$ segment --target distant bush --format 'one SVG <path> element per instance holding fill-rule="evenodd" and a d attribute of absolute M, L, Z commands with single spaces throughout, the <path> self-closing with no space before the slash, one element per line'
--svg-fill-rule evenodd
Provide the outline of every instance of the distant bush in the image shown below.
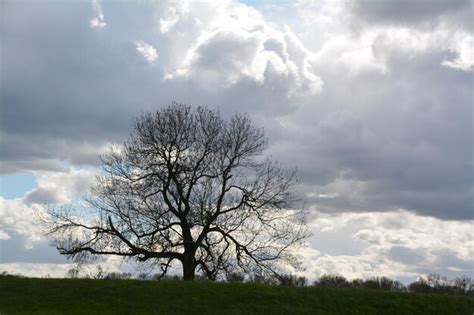
<path fill-rule="evenodd" d="M 195 275 L 195 280 L 198 281 L 213 281 L 216 279 L 211 279 L 207 276 L 205 274 L 197 273 Z"/>
<path fill-rule="evenodd" d="M 349 288 L 353 286 L 351 284 L 344 276 L 335 274 L 328 274 L 322 276 L 317 280 L 314 282 L 314 286 L 322 287 L 343 288 Z"/>
<path fill-rule="evenodd" d="M 283 274 L 285 275 L 281 275 L 278 277 L 279 283 L 280 285 L 291 286 L 306 286 L 308 281 L 306 277 L 293 275 L 289 274 Z"/>
<path fill-rule="evenodd" d="M 276 275 L 272 277 L 260 274 L 255 274 L 250 277 L 250 282 L 253 283 L 263 284 L 272 285 L 277 285 L 281 282 L 280 281 L 277 275 Z"/>
<path fill-rule="evenodd" d="M 149 280 L 150 278 L 149 274 L 147 273 L 142 273 L 138 274 L 137 278 L 140 280 Z"/>
<path fill-rule="evenodd" d="M 432 288 L 426 282 L 417 280 L 417 281 L 412 283 L 408 285 L 407 289 L 411 292 L 424 293 L 430 293 L 432 292 Z"/>
<path fill-rule="evenodd" d="M 360 288 L 399 292 L 410 291 L 408 292 L 425 293 L 456 295 L 465 295 L 474 296 L 474 281 L 467 277 L 460 277 L 450 280 L 437 274 L 432 274 L 425 276 L 421 276 L 414 282 L 405 287 L 401 282 L 385 277 L 375 277 L 367 279 L 356 279 L 349 281 L 342 275 L 327 274 L 329 275 L 324 275 L 314 282 L 314 286 L 337 288 Z"/>
<path fill-rule="evenodd" d="M 114 272 L 110 272 L 105 275 L 104 279 L 115 280 L 124 280 L 131 279 L 132 277 L 131 273 Z"/>
<path fill-rule="evenodd" d="M 159 274 L 155 274 L 150 277 L 152 281 L 153 280 L 183 280 L 181 279 L 183 278 L 178 275 L 162 275 L 160 272 Z"/>
<path fill-rule="evenodd" d="M 96 266 L 96 271 L 90 275 L 91 278 L 96 279 L 103 279 L 106 275 L 106 274 L 103 269 L 101 265 L 100 264 Z"/>
<path fill-rule="evenodd" d="M 11 274 L 6 271 L 2 271 L 4 272 L 0 273 L 0 277 L 7 278 L 23 278 L 25 277 L 19 274 Z"/>
<path fill-rule="evenodd" d="M 426 276 L 421 276 L 414 282 L 409 285 L 408 288 L 409 292 L 426 293 L 447 294 L 452 295 L 467 295 L 474 296 L 474 281 L 467 277 L 459 277 L 452 280 L 447 279 L 447 277 L 436 274 L 430 274 Z"/>
<path fill-rule="evenodd" d="M 358 288 L 375 289 L 389 291 L 395 291 L 399 292 L 406 291 L 406 287 L 400 282 L 386 277 L 376 277 L 368 279 L 355 279 L 351 281 L 347 280 L 343 275 L 339 275 L 327 274 L 329 275 L 324 275 L 314 282 L 314 286 L 326 287 L 339 288 Z"/>
<path fill-rule="evenodd" d="M 240 282 L 244 282 L 245 278 L 245 276 L 243 273 L 237 272 L 229 272 L 225 275 L 227 283 L 228 282 L 234 282 L 232 283 Z"/>
<path fill-rule="evenodd" d="M 364 286 L 364 282 L 365 280 L 358 278 L 352 280 L 351 284 L 353 288 L 363 288 Z"/>
<path fill-rule="evenodd" d="M 387 277 L 373 277 L 375 278 L 370 278 L 366 280 L 359 280 L 358 279 L 357 284 L 353 280 L 353 287 L 357 287 L 373 289 L 378 289 L 388 291 L 392 291 L 401 292 L 406 291 L 406 287 L 400 282 L 395 280 L 393 280 Z"/>
<path fill-rule="evenodd" d="M 74 267 L 74 268 L 69 269 L 66 274 L 66 278 L 73 279 L 77 279 L 79 276 L 80 269 L 78 267 Z"/>
<path fill-rule="evenodd" d="M 465 276 L 461 277 L 459 277 L 455 279 L 453 285 L 456 289 L 455 290 L 461 294 L 472 296 L 474 296 L 474 280 Z"/>

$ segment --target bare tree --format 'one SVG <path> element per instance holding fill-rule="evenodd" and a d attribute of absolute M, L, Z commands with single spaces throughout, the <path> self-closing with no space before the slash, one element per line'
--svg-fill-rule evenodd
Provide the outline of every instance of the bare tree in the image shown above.
<path fill-rule="evenodd" d="M 101 158 L 103 163 L 102 173 L 86 202 L 87 206 L 79 209 L 59 207 L 50 209 L 51 224 L 49 230 L 60 253 L 80 262 L 102 255 L 116 255 L 144 262 L 156 262 L 164 276 L 173 261 L 178 260 L 182 265 L 184 279 L 194 279 L 196 270 L 202 272 L 210 279 L 214 279 L 220 274 L 237 268 L 245 272 L 275 272 L 275 262 L 296 263 L 288 248 L 301 243 L 308 234 L 302 210 L 292 208 L 296 199 L 291 189 L 296 179 L 294 170 L 285 170 L 279 164 L 260 156 L 267 145 L 263 130 L 254 126 L 247 115 L 237 114 L 228 119 L 223 119 L 217 110 L 174 104 L 151 114 L 144 114 L 135 119 L 131 136 L 120 149 L 113 149 Z"/>

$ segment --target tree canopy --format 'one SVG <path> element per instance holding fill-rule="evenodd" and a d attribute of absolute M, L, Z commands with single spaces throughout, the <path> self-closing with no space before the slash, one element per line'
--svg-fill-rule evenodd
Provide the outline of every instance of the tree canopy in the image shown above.
<path fill-rule="evenodd" d="M 262 128 L 255 127 L 247 114 L 236 114 L 226 119 L 216 110 L 173 103 L 152 113 L 143 114 L 133 120 L 133 130 L 128 140 L 120 148 L 111 148 L 107 154 L 101 156 L 102 171 L 90 193 L 85 199 L 85 207 L 51 207 L 49 232 L 59 252 L 78 261 L 85 261 L 101 255 L 112 255 L 153 263 L 164 275 L 175 260 L 182 264 L 183 279 L 194 279 L 197 270 L 210 279 L 216 279 L 219 275 L 240 270 L 245 273 L 276 273 L 276 263 L 297 263 L 290 249 L 302 243 L 308 234 L 303 211 L 295 208 L 296 197 L 292 190 L 296 181 L 295 170 L 287 170 L 278 163 L 262 156 L 268 144 Z"/>

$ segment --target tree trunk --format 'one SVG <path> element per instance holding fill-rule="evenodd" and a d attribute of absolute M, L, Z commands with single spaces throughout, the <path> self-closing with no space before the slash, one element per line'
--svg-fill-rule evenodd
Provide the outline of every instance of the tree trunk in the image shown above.
<path fill-rule="evenodd" d="M 183 280 L 194 280 L 195 278 L 195 270 L 194 255 L 186 255 L 185 253 L 185 256 L 182 261 L 183 273 Z"/>
<path fill-rule="evenodd" d="M 189 225 L 185 217 L 182 221 L 181 226 L 183 235 L 184 245 L 184 254 L 182 259 L 183 273 L 183 280 L 195 280 L 195 261 L 194 257 L 195 251 L 194 244 Z"/>

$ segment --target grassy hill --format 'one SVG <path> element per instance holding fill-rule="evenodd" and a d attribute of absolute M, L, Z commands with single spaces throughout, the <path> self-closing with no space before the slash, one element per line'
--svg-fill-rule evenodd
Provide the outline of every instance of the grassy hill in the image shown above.
<path fill-rule="evenodd" d="M 0 315 L 15 314 L 232 314 L 415 314 L 474 314 L 474 297 L 430 295 L 408 293 L 398 293 L 361 289 L 336 289 L 309 287 L 295 287 L 273 286 L 253 284 L 173 281 L 106 280 L 73 279 L 35 279 L 6 277 L 0 279 Z"/>

